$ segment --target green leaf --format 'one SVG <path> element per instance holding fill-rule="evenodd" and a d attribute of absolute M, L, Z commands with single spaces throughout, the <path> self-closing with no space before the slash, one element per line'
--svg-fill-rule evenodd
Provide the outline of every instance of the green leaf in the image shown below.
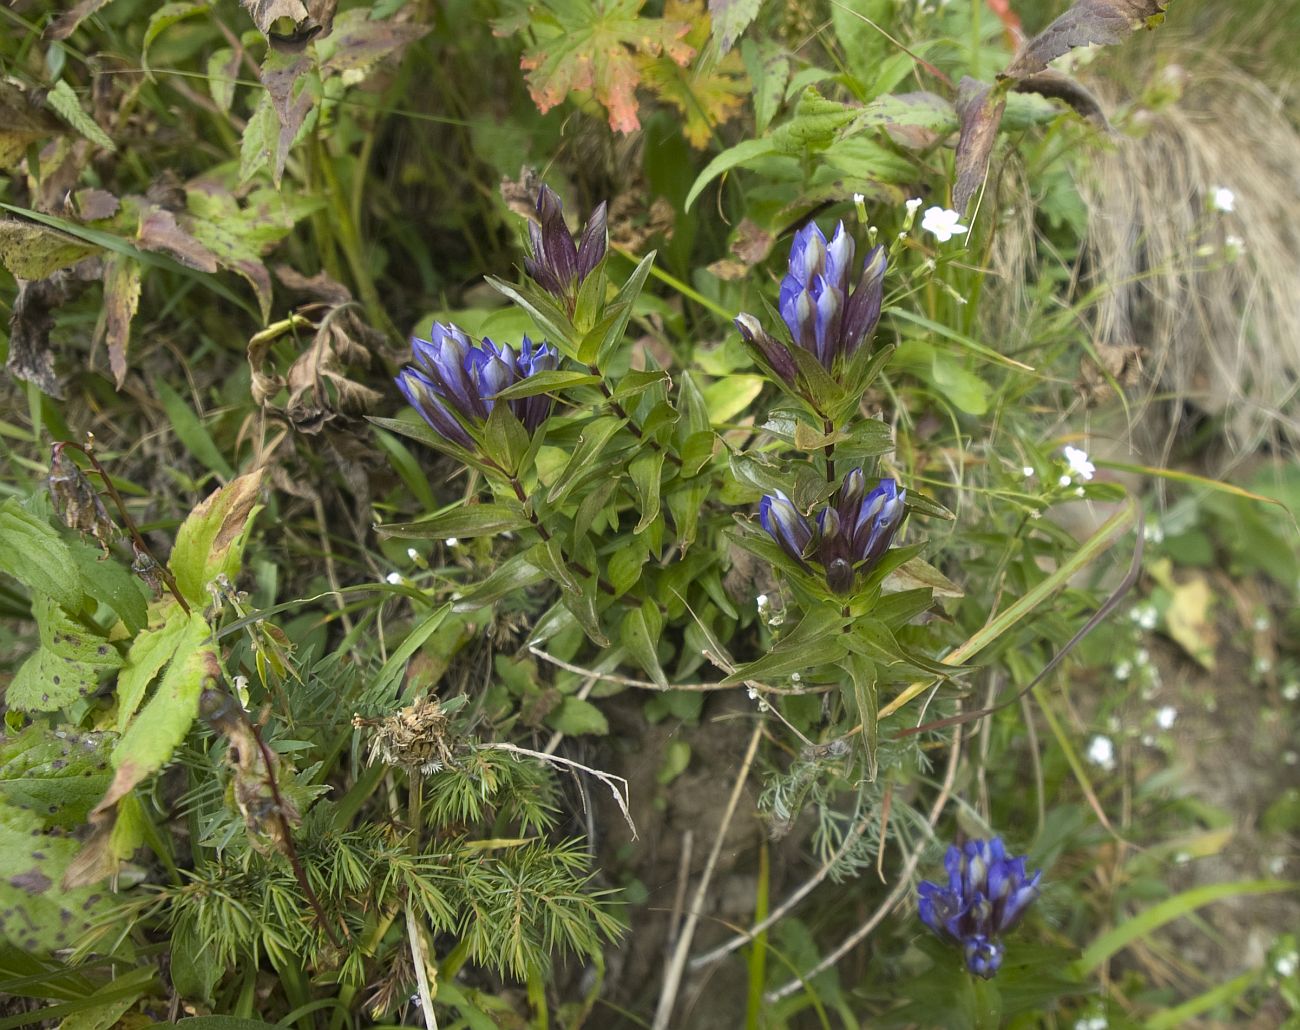
<path fill-rule="evenodd" d="M 954 357 L 936 350 L 932 358 L 931 374 L 935 388 L 964 413 L 977 416 L 987 413 L 989 404 L 990 389 L 987 383 L 969 371 Z"/>
<path fill-rule="evenodd" d="M 181 593 L 191 605 L 200 608 L 208 604 L 207 585 L 219 575 L 224 575 L 233 582 L 238 572 L 248 531 L 257 509 L 257 495 L 261 484 L 262 472 L 258 470 L 235 479 L 209 496 L 187 518 L 180 528 L 168 563 Z"/>
<path fill-rule="evenodd" d="M 79 610 L 83 601 L 83 590 L 70 548 L 47 522 L 26 511 L 13 497 L 0 502 L 0 571 L 14 577 L 30 589 L 39 590 L 53 598 L 60 605 L 71 612 Z"/>
<path fill-rule="evenodd" d="M 859 740 L 866 764 L 867 781 L 874 782 L 877 776 L 878 714 L 877 670 L 873 662 L 857 653 L 846 656 L 845 665 L 850 675 L 850 681 L 846 688 L 850 694 L 851 707 L 863 728 Z"/>
<path fill-rule="evenodd" d="M 546 573 L 522 553 L 504 561 L 487 577 L 468 591 L 454 603 L 453 611 L 466 612 L 484 607 L 502 598 L 540 582 L 546 578 Z"/>
<path fill-rule="evenodd" d="M 894 0 L 837 0 L 831 6 L 830 13 L 836 39 L 843 51 L 847 65 L 859 82 L 865 84 L 873 80 L 881 63 L 889 54 L 893 45 L 884 33 L 888 31 L 896 5 Z"/>
<path fill-rule="evenodd" d="M 164 380 L 158 379 L 154 384 L 173 430 L 180 441 L 191 455 L 207 468 L 227 480 L 234 478 L 235 473 L 208 432 L 187 401 Z"/>
<path fill-rule="evenodd" d="M 742 683 L 746 680 L 788 676 L 791 672 L 802 672 L 808 669 L 835 663 L 848 651 L 841 632 L 844 620 L 839 612 L 828 606 L 821 606 L 808 612 L 796 627 L 778 641 L 767 655 L 738 669 L 721 682 L 728 684 Z"/>
<path fill-rule="evenodd" d="M 85 822 L 89 812 L 107 787 L 111 775 L 108 770 L 108 752 L 117 735 L 103 732 L 84 733 L 72 728 L 53 730 L 39 723 L 29 726 L 16 737 L 0 738 L 0 804 L 33 813 L 44 826 L 72 830 Z"/>
<path fill-rule="evenodd" d="M 96 145 L 109 151 L 116 151 L 115 144 L 93 119 L 84 112 L 76 95 L 69 84 L 64 80 L 60 80 L 49 92 L 46 99 L 47 105 L 59 114 L 73 129 Z"/>
<path fill-rule="evenodd" d="M 5 872 L 0 878 L 0 939 L 26 952 L 47 954 L 59 949 L 71 947 L 96 919 L 102 918 L 112 904 L 111 893 L 90 886 L 66 891 L 61 886 L 62 877 L 79 848 L 76 838 L 62 833 L 48 833 L 41 817 L 34 812 L 0 803 L 0 868 Z"/>
<path fill-rule="evenodd" d="M 570 357 L 576 357 L 572 341 L 572 329 L 564 312 L 547 297 L 531 289 L 526 293 L 494 276 L 485 276 L 487 284 L 512 301 L 529 314 L 550 340 Z"/>
<path fill-rule="evenodd" d="M 181 997 L 210 1004 L 214 987 L 225 971 L 224 965 L 218 963 L 217 956 L 208 939 L 204 938 L 189 921 L 181 921 L 173 932 L 170 942 L 170 972 L 173 985 Z M 201 1020 L 185 1020 L 186 1024 Z"/>
<path fill-rule="evenodd" d="M 689 211 L 694 202 L 709 183 L 726 172 L 777 152 L 777 144 L 770 138 L 746 140 L 724 151 L 711 160 L 696 179 L 687 195 L 684 206 L 684 211 Z"/>
<path fill-rule="evenodd" d="M 640 607 L 630 609 L 624 617 L 620 629 L 620 642 L 632 657 L 657 685 L 666 689 L 668 682 L 660 663 L 655 644 L 658 633 L 652 634 L 646 609 L 648 605 L 654 612 L 653 620 L 657 624 L 661 621 L 653 602 L 647 601 Z"/>
<path fill-rule="evenodd" d="M 279 143 L 279 122 L 269 96 L 262 94 L 253 113 L 246 122 L 241 140 L 240 153 L 239 182 L 244 185 L 262 169 L 270 165 L 274 159 Z"/>
<path fill-rule="evenodd" d="M 6 691 L 6 699 L 11 708 L 28 711 L 54 711 L 94 692 L 98 687 L 100 673 L 121 665 L 122 659 L 117 650 L 97 629 L 74 620 L 53 599 L 37 591 L 33 596 L 33 614 L 37 622 L 41 644 L 38 650 L 24 662 Z"/>
<path fill-rule="evenodd" d="M 59 269 L 68 267 L 99 251 L 99 247 L 58 229 L 30 221 L 10 218 L 0 219 L 0 263 L 16 277 L 33 280 L 44 279 Z"/>
<path fill-rule="evenodd" d="M 712 34 L 718 42 L 720 53 L 725 54 L 729 51 L 746 28 L 751 24 L 761 8 L 762 0 L 710 0 L 708 7 L 712 22 Z"/>
<path fill-rule="evenodd" d="M 621 343 L 636 302 L 654 263 L 656 252 L 651 250 L 637 265 L 632 274 L 618 293 L 612 305 L 615 316 L 607 331 L 593 350 L 588 339 L 584 338 L 577 359 L 584 364 L 600 363 Z"/>
<path fill-rule="evenodd" d="M 529 449 L 530 437 L 520 421 L 513 413 L 508 404 L 500 403 L 494 405 L 484 426 L 484 443 L 487 454 L 509 473 L 518 473 Z"/>
<path fill-rule="evenodd" d="M 854 119 L 858 112 L 856 108 L 824 97 L 810 85 L 802 94 L 792 119 L 775 129 L 770 137 L 776 152 L 794 156 L 802 155 L 811 150 L 824 149 L 832 143 L 838 131 Z"/>
<path fill-rule="evenodd" d="M 570 388 L 599 385 L 602 381 L 600 376 L 573 371 L 557 370 L 545 370 L 534 373 L 494 395 L 496 401 L 521 399 L 544 393 L 554 393 Z"/>
<path fill-rule="evenodd" d="M 634 537 L 622 543 L 609 559 L 606 567 L 608 578 L 615 591 L 616 596 L 620 596 L 641 580 L 641 571 L 649 557 L 649 552 L 644 537 Z"/>
<path fill-rule="evenodd" d="M 521 530 L 530 526 L 531 522 L 515 505 L 495 503 L 459 504 L 447 510 L 413 522 L 375 526 L 380 536 L 419 539 L 471 538 Z"/>
<path fill-rule="evenodd" d="M 623 404 L 653 387 L 669 383 L 670 378 L 665 371 L 657 369 L 640 371 L 634 370 L 623 376 L 619 381 L 612 394 L 613 399 Z"/>
<path fill-rule="evenodd" d="M 141 67 L 147 77 L 152 81 L 153 77 L 148 61 L 149 49 L 157 37 L 168 28 L 189 17 L 206 12 L 210 9 L 210 4 L 201 2 L 171 2 L 163 5 L 151 15 L 143 38 L 141 54 Z"/>
<path fill-rule="evenodd" d="M 145 627 L 148 617 L 147 600 L 148 594 L 143 582 L 118 561 L 104 558 L 100 549 L 92 546 L 78 538 L 65 539 L 80 577 L 85 594 L 111 608 L 122 621 L 129 633 L 136 634 Z"/>
<path fill-rule="evenodd" d="M 628 471 L 637 495 L 641 516 L 633 531 L 636 535 L 646 530 L 660 514 L 660 495 L 662 471 L 665 458 L 664 451 L 655 449 L 643 452 L 630 463 Z"/>
<path fill-rule="evenodd" d="M 571 695 L 566 695 L 557 707 L 547 716 L 546 723 L 552 728 L 567 735 L 578 735 L 587 734 L 606 735 L 609 731 L 608 723 L 602 712 L 593 703 Z"/>
<path fill-rule="evenodd" d="M 567 464 L 548 491 L 546 499 L 549 505 L 559 504 L 576 486 L 592 473 L 597 459 L 618 430 L 626 423 L 625 419 L 602 415 L 584 426 Z"/>
<path fill-rule="evenodd" d="M 766 132 L 782 101 L 790 70 L 790 62 L 782 47 L 771 42 L 756 42 L 748 38 L 741 43 L 741 54 L 748 74 L 751 81 L 756 133 L 760 135 Z"/>
<path fill-rule="evenodd" d="M 712 382 L 702 391 L 710 422 L 714 425 L 726 424 L 745 411 L 761 392 L 767 380 L 762 376 L 737 373 Z"/>
<path fill-rule="evenodd" d="M 174 656 L 188 634 L 206 634 L 207 626 L 197 627 L 178 605 L 172 605 L 167 622 L 160 627 L 138 634 L 132 643 L 117 681 L 118 712 L 117 725 L 119 731 L 126 728 L 142 702 L 148 687 L 155 677 Z M 204 635 L 200 635 L 188 642 L 187 651 L 201 643 Z"/>

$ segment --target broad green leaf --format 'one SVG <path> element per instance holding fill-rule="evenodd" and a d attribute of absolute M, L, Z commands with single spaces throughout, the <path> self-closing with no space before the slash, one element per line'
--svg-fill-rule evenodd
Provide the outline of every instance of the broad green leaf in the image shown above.
<path fill-rule="evenodd" d="M 708 8 L 712 21 L 712 32 L 718 43 L 720 52 L 724 54 L 728 52 L 757 15 L 762 5 L 762 0 L 709 0 Z"/>
<path fill-rule="evenodd" d="M 12 497 L 0 503 L 0 571 L 13 577 L 30 589 L 43 591 L 69 612 L 79 610 L 83 601 L 83 589 L 71 551 L 55 530 L 45 521 L 27 511 Z"/>
<path fill-rule="evenodd" d="M 190 514 L 180 528 L 168 563 L 182 594 L 191 605 L 201 608 L 208 603 L 207 585 L 221 574 L 233 581 L 238 572 L 249 527 L 257 509 L 257 496 L 263 473 L 259 470 L 235 479 L 209 496 Z"/>
<path fill-rule="evenodd" d="M 591 473 L 597 459 L 613 437 L 627 420 L 611 416 L 600 416 L 584 426 L 565 468 L 549 489 L 546 499 L 548 504 L 555 505 L 563 501 L 577 484 Z"/>
<path fill-rule="evenodd" d="M 594 349 L 589 346 L 589 338 L 584 338 L 577 359 L 584 364 L 600 364 L 621 343 L 634 308 L 655 261 L 656 251 L 651 251 L 638 263 L 632 274 L 617 294 L 611 306 L 616 315 L 602 339 L 598 340 Z"/>
<path fill-rule="evenodd" d="M 663 451 L 656 449 L 643 452 L 630 463 L 628 471 L 636 492 L 639 504 L 640 518 L 633 530 L 634 534 L 641 534 L 659 517 L 661 480 L 665 455 Z"/>
<path fill-rule="evenodd" d="M 122 659 L 115 647 L 94 627 L 87 626 L 69 616 L 52 598 L 37 591 L 33 596 L 33 613 L 38 625 L 41 646 L 21 667 L 6 691 L 6 699 L 11 708 L 27 711 L 55 711 L 97 690 L 102 672 L 119 667 Z"/>
<path fill-rule="evenodd" d="M 79 847 L 77 840 L 61 831 L 50 832 L 39 814 L 0 802 L 0 887 L 0 940 L 25 952 L 45 954 L 72 946 L 93 921 L 102 917 L 111 905 L 110 893 L 92 886 L 66 890 L 60 884 Z"/>
<path fill-rule="evenodd" d="M 522 424 L 505 402 L 494 405 L 484 426 L 483 437 L 486 453 L 500 466 L 508 472 L 515 473 L 519 471 L 529 448 L 530 438 Z"/>
<path fill-rule="evenodd" d="M 988 410 L 990 393 L 990 387 L 975 374 L 966 369 L 958 359 L 936 350 L 932 359 L 931 374 L 935 388 L 964 413 L 977 416 L 985 414 Z"/>
<path fill-rule="evenodd" d="M 629 609 L 623 619 L 620 629 L 620 642 L 645 673 L 662 688 L 668 688 L 668 682 L 658 658 L 655 642 L 658 633 L 652 634 L 645 609 L 646 605 L 653 606 L 653 602 L 647 601 L 640 607 Z"/>
<path fill-rule="evenodd" d="M 812 150 L 820 150 L 829 146 L 839 131 L 857 116 L 858 108 L 825 98 L 814 88 L 810 86 L 803 91 L 792 119 L 772 131 L 771 140 L 776 152 L 798 156 Z"/>
<path fill-rule="evenodd" d="M 567 735 L 578 735 L 587 734 L 606 735 L 609 731 L 608 722 L 600 709 L 587 700 L 570 695 L 564 697 L 560 704 L 546 717 L 546 723 L 552 728 Z"/>
<path fill-rule="evenodd" d="M 891 52 L 893 45 L 885 34 L 890 31 L 896 7 L 894 0 L 837 0 L 829 6 L 835 37 L 842 49 L 847 65 L 859 82 L 865 85 L 873 81 L 881 63 Z"/>
<path fill-rule="evenodd" d="M 649 551 L 644 541 L 644 537 L 634 537 L 620 545 L 610 557 L 606 567 L 607 575 L 617 597 L 625 593 L 640 581 L 641 571 L 649 557 Z"/>
<path fill-rule="evenodd" d="M 83 732 L 71 728 L 52 730 L 42 723 L 33 723 L 16 737 L 0 738 L 0 804 L 32 813 L 46 826 L 72 830 L 85 822 L 89 812 L 106 788 L 111 777 L 108 767 L 109 752 L 116 734 L 100 732 Z"/>
<path fill-rule="evenodd" d="M 800 623 L 778 641 L 767 655 L 738 669 L 722 681 L 727 684 L 735 684 L 750 679 L 787 676 L 792 673 L 837 662 L 847 651 L 841 631 L 844 621 L 839 612 L 827 607 L 818 607 L 806 613 Z"/>
<path fill-rule="evenodd" d="M 744 374 L 734 374 L 711 383 L 702 391 L 710 421 L 714 425 L 726 424 L 745 411 L 761 392 L 767 381 L 763 376 Z"/>
<path fill-rule="evenodd" d="M 546 573 L 523 554 L 518 554 L 500 564 L 490 575 L 467 591 L 463 596 L 455 601 L 453 611 L 466 612 L 484 607 L 504 597 L 532 586 L 546 578 Z"/>
<path fill-rule="evenodd" d="M 415 522 L 381 525 L 375 528 L 381 536 L 420 539 L 470 538 L 517 531 L 530 526 L 531 522 L 515 505 L 498 503 L 462 504 Z"/>
<path fill-rule="evenodd" d="M 688 211 L 705 187 L 716 178 L 732 169 L 777 152 L 777 144 L 770 138 L 746 140 L 724 151 L 711 160 L 696 179 L 685 200 L 684 210 Z"/>
<path fill-rule="evenodd" d="M 534 373 L 494 395 L 496 401 L 521 399 L 544 393 L 558 392 L 576 387 L 599 385 L 602 381 L 600 376 L 580 372 L 560 370 L 545 370 Z"/>

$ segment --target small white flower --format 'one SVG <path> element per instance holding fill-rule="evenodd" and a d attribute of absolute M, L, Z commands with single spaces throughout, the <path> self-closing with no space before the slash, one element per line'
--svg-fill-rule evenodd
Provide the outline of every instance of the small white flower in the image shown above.
<path fill-rule="evenodd" d="M 905 203 L 907 214 L 909 218 L 913 218 L 921 206 L 923 202 L 922 198 L 917 197 L 908 199 Z"/>
<path fill-rule="evenodd" d="M 1286 857 L 1278 855 L 1271 858 L 1268 863 L 1267 867 L 1271 875 L 1276 876 L 1281 876 L 1284 872 L 1286 868 Z"/>
<path fill-rule="evenodd" d="M 1068 487 L 1072 481 L 1071 477 L 1067 474 L 1062 474 L 1058 480 L 1058 485 L 1061 487 Z"/>
<path fill-rule="evenodd" d="M 1254 619 L 1252 625 L 1254 630 L 1261 633 L 1269 630 L 1271 626 L 1271 620 L 1267 614 L 1259 614 Z"/>
<path fill-rule="evenodd" d="M 1075 477 L 1087 481 L 1092 479 L 1096 471 L 1094 464 L 1090 461 L 1087 453 L 1081 449 L 1066 445 L 1063 450 L 1063 454 L 1067 462 L 1070 474 Z"/>
<path fill-rule="evenodd" d="M 747 692 L 748 696 L 751 701 L 757 701 L 759 696 L 756 688 L 752 686 L 747 686 Z"/>
<path fill-rule="evenodd" d="M 1126 659 L 1116 664 L 1113 671 L 1116 678 L 1120 680 L 1127 680 L 1130 676 L 1132 672 L 1132 663 Z"/>
<path fill-rule="evenodd" d="M 398 572 L 390 572 L 385 578 L 387 583 L 391 585 L 401 585 L 403 582 L 403 576 Z"/>
<path fill-rule="evenodd" d="M 1293 750 L 1289 750 L 1283 754 L 1283 759 L 1286 764 L 1291 765 L 1296 765 L 1300 760 L 1300 754 Z"/>
<path fill-rule="evenodd" d="M 454 548 L 458 546 L 459 542 L 458 538 L 454 537 L 449 537 L 444 541 L 446 546 L 450 548 Z"/>
<path fill-rule="evenodd" d="M 1245 241 L 1241 236 L 1234 234 L 1229 234 L 1225 236 L 1225 248 L 1230 258 L 1236 258 L 1245 252 Z"/>
<path fill-rule="evenodd" d="M 1151 734 L 1148 733 L 1141 736 L 1141 743 L 1147 747 L 1156 747 L 1156 738 Z"/>
<path fill-rule="evenodd" d="M 1216 187 L 1212 194 L 1211 202 L 1214 209 L 1223 213 L 1232 213 L 1235 209 L 1236 198 L 1235 194 L 1231 189 L 1224 187 Z"/>
<path fill-rule="evenodd" d="M 946 242 L 952 239 L 954 235 L 964 234 L 968 231 L 968 227 L 960 224 L 960 215 L 956 211 L 935 206 L 927 209 L 922 217 L 921 228 L 933 234 L 941 242 Z"/>
<path fill-rule="evenodd" d="M 760 612 L 767 608 L 769 604 L 769 599 L 767 594 L 759 594 L 756 598 L 756 607 Z"/>
<path fill-rule="evenodd" d="M 1291 682 L 1284 685 L 1281 690 L 1282 697 L 1288 701 L 1295 701 L 1300 698 L 1300 683 L 1295 682 Z"/>
<path fill-rule="evenodd" d="M 1155 544 L 1161 543 L 1164 538 L 1164 532 L 1157 522 L 1144 526 L 1144 539 L 1148 542 Z"/>
<path fill-rule="evenodd" d="M 1025 479 L 1032 478 L 1035 474 L 1035 469 L 1031 466 L 1024 466 L 1022 469 L 1022 474 Z"/>
<path fill-rule="evenodd" d="M 790 677 L 791 681 L 796 684 L 801 682 L 801 674 L 798 672 L 793 672 Z"/>
<path fill-rule="evenodd" d="M 1138 665 L 1145 666 L 1149 664 L 1150 660 L 1150 651 L 1146 648 L 1139 648 L 1135 653 L 1134 659 Z"/>
<path fill-rule="evenodd" d="M 864 194 L 860 193 L 853 193 L 853 201 L 855 205 L 864 203 L 865 199 Z"/>
<path fill-rule="evenodd" d="M 1255 659 L 1253 665 L 1254 671 L 1260 675 L 1268 674 L 1272 669 L 1273 665 L 1272 660 L 1265 656 L 1260 656 Z"/>
<path fill-rule="evenodd" d="M 1168 730 L 1174 725 L 1178 714 L 1176 709 L 1172 706 L 1167 705 L 1161 707 L 1156 713 L 1156 723 L 1162 729 Z"/>
<path fill-rule="evenodd" d="M 1110 738 L 1103 735 L 1095 735 L 1090 742 L 1087 753 L 1088 760 L 1109 772 L 1115 768 L 1114 745 Z"/>
<path fill-rule="evenodd" d="M 1294 975 L 1300 967 L 1300 954 L 1293 951 L 1280 956 L 1275 960 L 1274 967 L 1275 972 L 1281 977 L 1288 978 Z"/>
<path fill-rule="evenodd" d="M 414 547 L 410 547 L 407 551 L 408 558 L 413 561 L 418 561 L 420 556 L 418 551 Z"/>
<path fill-rule="evenodd" d="M 1085 488 L 1079 485 L 1075 490 L 1075 495 L 1081 498 L 1085 496 L 1086 494 Z"/>
<path fill-rule="evenodd" d="M 1031 509 L 1029 512 L 1029 517 L 1034 520 L 1041 519 L 1042 515 L 1041 511 L 1038 509 Z"/>

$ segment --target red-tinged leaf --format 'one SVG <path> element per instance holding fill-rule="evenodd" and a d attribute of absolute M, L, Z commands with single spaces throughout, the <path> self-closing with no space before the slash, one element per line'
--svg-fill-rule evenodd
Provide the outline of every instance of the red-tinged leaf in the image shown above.
<path fill-rule="evenodd" d="M 956 107 L 960 125 L 960 133 L 955 156 L 956 182 L 954 188 L 954 208 L 959 212 L 965 212 L 970 201 L 983 184 L 997 133 L 1006 104 L 1004 88 L 983 83 L 969 77 L 964 77 L 960 82 Z"/>
<path fill-rule="evenodd" d="M 273 156 L 273 181 L 278 185 L 281 181 L 288 153 L 307 116 L 314 108 L 314 99 L 305 77 L 313 66 L 312 58 L 305 54 L 293 56 L 270 49 L 258 73 L 269 97 L 279 125 Z"/>
<path fill-rule="evenodd" d="M 718 60 L 698 63 L 694 68 L 684 67 L 670 57 L 663 56 L 643 59 L 642 67 L 645 84 L 681 112 L 684 120 L 683 133 L 694 148 L 703 150 L 713 137 L 714 129 L 739 114 L 750 89 L 739 53 L 729 53 Z M 684 41 L 698 52 L 709 39 L 710 19 L 703 12 L 703 0 L 669 0 L 665 7 L 665 17 L 671 20 L 690 22 L 693 26 Z"/>
<path fill-rule="evenodd" d="M 103 305 L 94 336 L 95 344 L 106 344 L 116 387 L 120 390 L 124 383 L 127 371 L 126 361 L 131 323 L 138 308 L 141 286 L 141 271 L 139 263 L 125 255 L 113 254 L 104 260 Z"/>
<path fill-rule="evenodd" d="M 77 192 L 74 197 L 76 211 L 81 221 L 86 222 L 100 221 L 113 217 L 119 209 L 120 201 L 116 196 L 105 190 L 94 188 L 87 188 Z"/>
<path fill-rule="evenodd" d="M 1158 24 L 1171 0 L 1078 0 L 1075 4 L 1040 33 L 1027 42 L 1002 74 L 1003 78 L 1022 79 L 1045 69 L 1050 62 L 1076 47 L 1097 44 L 1101 45 L 1120 43 L 1133 31 Z"/>
<path fill-rule="evenodd" d="M 218 271 L 218 261 L 211 251 L 179 224 L 175 215 L 171 211 L 151 205 L 147 205 L 142 208 L 140 225 L 137 234 L 137 241 L 143 249 L 167 253 L 191 268 L 210 273 Z"/>
<path fill-rule="evenodd" d="M 641 79 L 637 57 L 666 55 L 681 66 L 694 57 L 694 49 L 683 41 L 691 25 L 666 19 L 645 19 L 638 16 L 644 0 L 580 0 L 561 4 L 540 3 L 531 23 L 537 40 L 521 56 L 531 96 L 543 114 L 554 107 L 572 92 L 591 92 L 607 111 L 612 129 L 629 133 L 640 127 L 635 91 Z M 497 31 L 515 31 L 516 23 L 497 23 Z"/>

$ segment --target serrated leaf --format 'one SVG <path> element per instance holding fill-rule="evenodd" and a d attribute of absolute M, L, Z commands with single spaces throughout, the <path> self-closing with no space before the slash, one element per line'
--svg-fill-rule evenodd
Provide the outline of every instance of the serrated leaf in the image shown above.
<path fill-rule="evenodd" d="M 51 729 L 40 723 L 29 726 L 17 736 L 0 739 L 0 804 L 33 813 L 44 826 L 72 829 L 84 823 L 90 810 L 106 788 L 111 776 L 108 765 L 109 752 L 116 738 L 115 734 L 99 732 L 86 733 L 72 728 Z"/>
<path fill-rule="evenodd" d="M 709 0 L 708 7 L 712 22 L 712 30 L 719 43 L 720 52 L 726 54 L 734 45 L 746 28 L 751 24 L 761 8 L 762 0 Z"/>
<path fill-rule="evenodd" d="M 49 92 L 46 99 L 47 105 L 52 109 L 77 132 L 96 145 L 111 152 L 117 151 L 114 142 L 94 120 L 84 112 L 76 95 L 66 80 L 60 80 Z"/>
<path fill-rule="evenodd" d="M 820 150 L 830 145 L 839 131 L 856 117 L 858 109 L 824 97 L 810 85 L 802 94 L 791 120 L 772 131 L 771 139 L 777 152 L 789 155 L 802 155 L 811 150 Z"/>
<path fill-rule="evenodd" d="M 1006 88 L 980 82 L 969 77 L 964 77 L 960 82 L 956 106 L 960 127 L 955 159 L 956 181 L 953 190 L 953 204 L 958 212 L 965 213 L 971 200 L 983 185 L 997 134 L 1006 105 Z"/>
<path fill-rule="evenodd" d="M 241 137 L 239 175 L 240 184 L 249 182 L 262 168 L 270 166 L 277 152 L 279 137 L 279 123 L 269 96 L 263 95 L 259 99 L 252 115 L 248 118 Z"/>
<path fill-rule="evenodd" d="M 68 545 L 48 523 L 27 511 L 13 497 L 0 502 L 0 571 L 15 578 L 32 590 L 38 590 L 51 597 L 64 608 L 71 611 L 79 611 L 83 598 L 83 590 Z"/>
<path fill-rule="evenodd" d="M 229 111 L 233 103 L 241 58 L 232 48 L 226 47 L 217 50 L 209 56 L 206 66 L 206 79 L 211 96 L 221 112 L 225 113 Z"/>
<path fill-rule="evenodd" d="M 749 86 L 739 54 L 727 53 L 731 45 L 730 40 L 721 47 L 718 59 L 700 61 L 689 67 L 684 67 L 672 59 L 663 57 L 643 60 L 642 67 L 645 85 L 679 110 L 682 117 L 682 131 L 689 143 L 697 149 L 704 149 L 714 137 L 716 128 L 738 115 L 749 92 Z M 665 17 L 689 22 L 693 26 L 685 41 L 698 51 L 708 42 L 711 22 L 703 13 L 702 0 L 669 0 L 664 9 Z M 721 0 L 733 7 L 738 3 L 756 3 L 760 0 Z"/>
<path fill-rule="evenodd" d="M 147 623 L 147 589 L 139 578 L 130 572 L 125 565 L 115 560 L 106 560 L 99 548 L 91 546 L 79 538 L 64 540 L 70 552 L 86 595 L 110 607 L 122 621 L 128 632 L 133 635 L 141 631 Z"/>
<path fill-rule="evenodd" d="M 751 81 L 756 133 L 760 135 L 765 133 L 782 102 L 790 68 L 789 60 L 783 48 L 768 42 L 756 43 L 750 38 L 742 43 L 741 54 Z"/>
<path fill-rule="evenodd" d="M 194 606 L 201 608 L 208 604 L 207 585 L 219 575 L 224 575 L 233 582 L 238 570 L 261 483 L 262 471 L 258 470 L 237 478 L 208 497 L 189 515 L 178 531 L 168 564 L 184 597 Z"/>
<path fill-rule="evenodd" d="M 120 666 L 122 659 L 117 650 L 98 629 L 81 623 L 72 618 L 48 595 L 35 590 L 33 594 L 33 614 L 38 626 L 41 646 L 19 669 L 6 691 L 6 700 L 10 707 L 25 711 L 54 711 L 94 692 L 98 687 L 99 677 L 103 672 Z"/>
<path fill-rule="evenodd" d="M 520 59 L 531 95 L 540 112 L 546 113 L 572 92 L 591 92 L 608 113 L 612 130 L 631 133 L 640 127 L 635 92 L 641 78 L 637 57 L 665 55 L 684 66 L 694 55 L 693 49 L 681 41 L 690 29 L 689 23 L 639 17 L 642 0 L 552 0 L 538 4 L 528 21 L 533 40 Z"/>
<path fill-rule="evenodd" d="M 177 652 L 188 632 L 198 633 L 199 629 L 178 605 L 173 605 L 164 624 L 157 628 L 138 634 L 133 641 L 118 677 L 116 692 L 118 699 L 117 727 L 120 732 L 128 726 L 143 700 L 148 687 Z M 191 647 L 202 641 L 200 637 Z"/>
<path fill-rule="evenodd" d="M 373 8 L 366 6 L 342 12 L 334 19 L 330 34 L 317 42 L 315 49 L 323 74 L 345 74 L 344 81 L 350 85 L 358 81 L 364 71 L 380 60 L 395 55 L 430 31 L 430 26 L 408 21 L 372 19 Z"/>

